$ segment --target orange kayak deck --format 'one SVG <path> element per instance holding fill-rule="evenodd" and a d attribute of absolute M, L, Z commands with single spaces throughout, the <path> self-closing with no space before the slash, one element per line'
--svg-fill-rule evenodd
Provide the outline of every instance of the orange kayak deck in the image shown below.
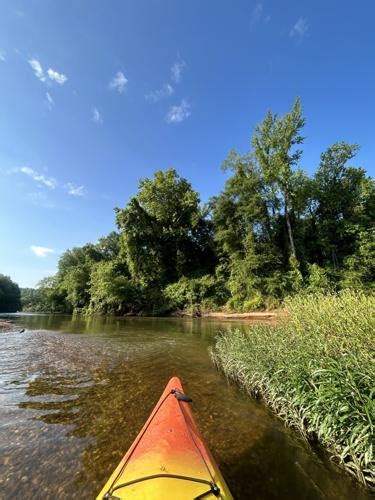
<path fill-rule="evenodd" d="M 181 381 L 176 377 L 172 377 L 146 423 L 98 496 L 97 499 L 146 499 L 150 500 L 165 499 L 208 499 L 212 498 L 227 499 L 232 499 L 230 492 L 211 454 L 203 441 L 193 417 L 189 406 L 191 401 L 183 392 Z"/>

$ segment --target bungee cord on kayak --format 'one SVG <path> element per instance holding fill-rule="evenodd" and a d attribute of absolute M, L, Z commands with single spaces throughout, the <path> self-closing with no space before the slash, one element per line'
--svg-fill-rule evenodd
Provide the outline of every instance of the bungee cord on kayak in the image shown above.
<path fill-rule="evenodd" d="M 213 483 L 207 480 L 187 476 L 183 476 L 174 474 L 157 474 L 153 475 L 147 476 L 124 483 L 122 483 L 114 487 L 111 492 L 106 494 L 104 497 L 106 499 L 113 499 L 117 498 L 112 495 L 117 490 L 143 481 L 161 478 L 179 479 L 182 480 L 195 482 L 209 485 L 210 489 L 192 500 L 196 500 L 211 493 L 212 493 L 216 496 L 218 496 L 221 490 Z"/>
<path fill-rule="evenodd" d="M 218 498 L 231 499 L 231 495 L 210 452 L 204 444 L 200 435 L 189 406 L 182 403 L 191 403 L 192 399 L 183 392 L 180 380 L 174 376 L 170 381 L 156 406 L 136 439 L 99 495 L 97 499 L 147 498 L 162 499 L 182 498 L 198 500 L 212 495 Z M 208 485 L 209 490 L 201 491 L 199 485 Z"/>

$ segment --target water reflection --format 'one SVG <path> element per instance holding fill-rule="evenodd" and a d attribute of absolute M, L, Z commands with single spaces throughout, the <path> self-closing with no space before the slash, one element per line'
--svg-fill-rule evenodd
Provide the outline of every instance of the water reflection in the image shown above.
<path fill-rule="evenodd" d="M 207 350 L 220 324 L 214 321 L 166 319 L 115 318 L 52 316 L 22 316 L 17 319 L 17 325 L 28 328 L 24 334 L 15 332 L 0 336 L 0 353 L 2 361 L 0 394 L 4 405 L 0 420 L 1 455 L 3 468 L 1 490 L 5 498 L 92 498 L 97 493 L 144 423 L 170 376 L 177 374 L 182 378 L 186 392 L 194 397 L 193 410 L 209 446 L 217 458 L 233 493 L 239 498 L 273 499 L 367 498 L 364 493 L 328 461 L 317 455 L 259 404 L 229 385 L 211 364 Z"/>

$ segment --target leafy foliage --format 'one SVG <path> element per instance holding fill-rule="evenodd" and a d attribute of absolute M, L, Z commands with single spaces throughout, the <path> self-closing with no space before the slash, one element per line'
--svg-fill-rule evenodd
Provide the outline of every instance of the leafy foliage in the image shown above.
<path fill-rule="evenodd" d="M 359 149 L 358 145 L 338 141 L 323 152 L 315 172 L 311 177 L 301 168 L 304 118 L 298 97 L 291 110 L 282 116 L 269 112 L 259 125 L 250 141 L 252 149 L 242 155 L 232 150 L 222 165 L 228 176 L 224 189 L 205 206 L 201 205 L 198 193 L 173 169 L 155 172 L 154 177 L 140 180 L 138 191 L 125 207 L 115 209 L 118 231 L 100 239 L 97 243 L 67 250 L 61 257 L 56 276 L 41 281 L 35 294 L 23 292 L 23 304 L 28 308 L 61 312 L 81 311 L 122 314 L 164 314 L 176 309 L 188 309 L 197 313 L 206 308 L 225 308 L 238 311 L 278 307 L 286 297 L 306 293 L 354 288 L 370 292 L 373 288 L 375 269 L 375 236 L 373 225 L 375 218 L 375 181 L 361 168 L 348 165 Z"/>
<path fill-rule="evenodd" d="M 21 294 L 18 285 L 11 280 L 10 277 L 0 274 L 0 312 L 15 312 L 21 309 Z"/>
<path fill-rule="evenodd" d="M 226 288 L 225 283 L 219 276 L 205 275 L 199 278 L 190 278 L 183 277 L 178 282 L 168 285 L 164 291 L 164 295 L 169 303 L 172 310 L 181 309 L 186 309 L 196 314 L 200 314 L 201 309 L 215 309 L 225 304 L 228 299 L 228 292 Z"/>
<path fill-rule="evenodd" d="M 182 276 L 194 274 L 195 270 L 214 270 L 214 256 L 211 246 L 211 234 L 209 222 L 204 218 L 199 203 L 199 197 L 187 180 L 179 177 L 174 169 L 156 172 L 153 179 L 141 179 L 139 186 L 139 191 L 136 197 L 132 198 L 125 209 L 117 209 L 117 225 L 122 232 L 121 239 L 121 251 L 126 261 L 132 279 L 143 286 L 166 284 L 176 281 Z"/>
<path fill-rule="evenodd" d="M 101 261 L 96 264 L 91 271 L 90 284 L 90 299 L 89 310 L 94 312 L 115 314 L 116 313 L 127 312 L 129 308 L 135 308 L 139 297 L 139 291 L 137 287 L 128 277 L 121 274 L 115 262 L 111 261 Z"/>

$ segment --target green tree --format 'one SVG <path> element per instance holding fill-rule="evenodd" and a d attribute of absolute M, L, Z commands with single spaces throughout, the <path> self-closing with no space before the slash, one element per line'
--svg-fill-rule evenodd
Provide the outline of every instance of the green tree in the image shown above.
<path fill-rule="evenodd" d="M 223 192 L 211 202 L 213 210 L 213 221 L 221 264 L 227 272 L 227 285 L 231 294 L 229 306 L 234 309 L 242 309 L 255 308 L 263 303 L 263 297 L 266 293 L 268 278 L 279 269 L 282 260 L 280 252 L 274 243 L 275 237 L 274 221 L 270 207 L 270 195 L 254 156 L 250 154 L 241 156 L 232 150 L 223 165 L 223 169 L 232 172 L 232 176 L 227 180 Z"/>
<path fill-rule="evenodd" d="M 36 311 L 39 309 L 41 302 L 41 297 L 39 291 L 35 288 L 21 288 L 21 303 L 23 311 Z"/>
<path fill-rule="evenodd" d="M 286 224 L 291 256 L 296 258 L 296 251 L 292 225 L 291 214 L 293 210 L 296 193 L 293 187 L 297 184 L 294 181 L 295 173 L 293 169 L 298 163 L 303 152 L 294 146 L 302 144 L 304 139 L 300 133 L 305 123 L 299 98 L 297 98 L 291 111 L 280 118 L 277 114 L 268 113 L 266 117 L 257 128 L 252 140 L 255 156 L 260 166 L 266 184 L 273 199 L 274 210 L 283 209 Z"/>
<path fill-rule="evenodd" d="M 96 263 L 92 270 L 90 278 L 90 304 L 89 309 L 91 312 L 108 313 L 112 313 L 116 314 L 139 310 L 141 302 L 141 292 L 137 286 L 126 276 L 120 273 L 118 267 L 114 261 L 108 260 Z"/>
<path fill-rule="evenodd" d="M 73 309 L 81 309 L 87 307 L 90 301 L 90 275 L 92 268 L 96 262 L 102 260 L 103 256 L 97 246 L 92 244 L 87 244 L 82 247 L 76 247 L 65 252 L 61 257 L 58 264 L 58 271 L 56 277 L 56 288 L 66 296 L 66 300 Z"/>
<path fill-rule="evenodd" d="M 222 165 L 222 170 L 232 172 L 232 176 L 227 180 L 223 192 L 211 201 L 211 206 L 213 210 L 213 222 L 215 230 L 215 239 L 224 253 L 230 256 L 236 255 L 240 257 L 244 255 L 244 239 L 249 232 L 256 232 L 259 241 L 269 241 L 272 233 L 271 222 L 268 211 L 266 194 L 261 176 L 253 156 L 249 154 L 242 156 L 232 150 Z"/>
<path fill-rule="evenodd" d="M 205 218 L 199 204 L 199 196 L 186 179 L 179 177 L 174 168 L 169 170 L 156 172 L 153 179 L 142 179 L 139 184 L 139 190 L 136 197 L 132 198 L 125 209 L 116 209 L 118 226 L 121 232 L 121 249 L 120 256 L 125 258 L 131 276 L 133 280 L 143 286 L 154 286 L 161 287 L 167 284 L 178 280 L 182 275 L 190 275 L 197 272 L 202 274 L 213 269 L 215 263 L 212 247 L 212 237 L 210 223 Z"/>
<path fill-rule="evenodd" d="M 102 259 L 107 260 L 113 260 L 117 259 L 120 251 L 120 236 L 118 232 L 112 231 L 106 236 L 99 239 L 96 245 L 96 249 L 99 253 Z"/>
<path fill-rule="evenodd" d="M 361 232 L 370 230 L 375 219 L 375 185 L 374 180 L 368 177 L 363 169 L 348 166 L 347 162 L 354 157 L 359 148 L 357 144 L 348 144 L 344 142 L 338 142 L 329 147 L 321 156 L 320 164 L 314 176 L 315 198 L 316 208 L 315 215 L 316 219 L 317 237 L 319 244 L 319 258 L 322 264 L 329 265 L 337 269 L 341 267 L 345 258 L 356 251 L 358 238 Z"/>
<path fill-rule="evenodd" d="M 33 310 L 40 311 L 61 313 L 65 312 L 69 313 L 72 312 L 72 305 L 67 301 L 66 292 L 60 287 L 57 275 L 45 277 L 38 283 L 36 289 L 38 300 L 38 304 L 33 307 Z"/>
<path fill-rule="evenodd" d="M 344 288 L 369 288 L 374 289 L 375 285 L 375 229 L 373 228 L 367 231 L 360 231 L 358 237 L 356 251 L 351 255 L 345 258 L 342 272 L 341 285 Z"/>
<path fill-rule="evenodd" d="M 0 312 L 15 312 L 21 310 L 21 295 L 19 287 L 16 283 L 12 281 L 10 277 L 0 274 Z"/>

